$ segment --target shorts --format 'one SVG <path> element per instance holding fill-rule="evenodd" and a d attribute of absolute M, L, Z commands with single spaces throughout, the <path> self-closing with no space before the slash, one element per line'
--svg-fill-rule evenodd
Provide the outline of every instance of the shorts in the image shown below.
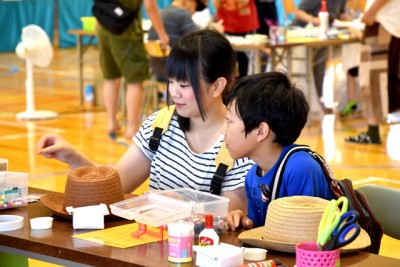
<path fill-rule="evenodd" d="M 144 45 L 142 36 L 137 36 L 133 33 L 125 32 L 120 35 L 113 35 L 99 26 L 98 33 L 100 56 L 100 65 L 105 79 L 116 79 L 122 76 L 124 77 L 126 83 L 136 83 L 144 81 L 150 77 L 149 65 L 146 51 Z"/>

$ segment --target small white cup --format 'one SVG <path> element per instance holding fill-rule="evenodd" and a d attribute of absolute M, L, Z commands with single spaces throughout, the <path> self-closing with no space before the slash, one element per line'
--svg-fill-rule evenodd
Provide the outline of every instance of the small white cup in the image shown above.
<path fill-rule="evenodd" d="M 40 230 L 48 229 L 52 228 L 53 217 L 38 217 L 36 218 L 30 219 L 30 221 L 31 229 L 35 229 Z"/>

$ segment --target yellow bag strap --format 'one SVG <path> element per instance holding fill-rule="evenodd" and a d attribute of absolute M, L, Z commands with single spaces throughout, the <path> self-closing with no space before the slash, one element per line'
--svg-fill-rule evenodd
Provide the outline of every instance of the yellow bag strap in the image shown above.
<path fill-rule="evenodd" d="M 226 173 L 233 168 L 234 164 L 234 160 L 230 156 L 228 151 L 226 147 L 225 141 L 224 141 L 219 151 L 215 160 L 217 170 L 212 179 L 210 193 L 214 194 L 219 195 L 223 180 Z M 175 111 L 175 105 L 171 105 L 163 108 L 159 111 L 152 125 L 153 135 L 150 139 L 149 145 L 151 150 L 156 151 L 158 148 L 161 137 L 165 132 L 168 128 L 171 119 Z"/>
<path fill-rule="evenodd" d="M 218 166 L 222 163 L 228 166 L 226 172 L 227 172 L 233 168 L 234 164 L 234 160 L 230 157 L 229 152 L 226 147 L 226 145 L 225 141 L 224 141 L 215 160 L 216 166 Z"/>
<path fill-rule="evenodd" d="M 156 117 L 154 121 L 153 122 L 152 127 L 153 133 L 156 127 L 163 129 L 162 130 L 162 135 L 167 130 L 171 119 L 175 111 L 175 105 L 171 105 L 163 108 L 158 112 Z"/>

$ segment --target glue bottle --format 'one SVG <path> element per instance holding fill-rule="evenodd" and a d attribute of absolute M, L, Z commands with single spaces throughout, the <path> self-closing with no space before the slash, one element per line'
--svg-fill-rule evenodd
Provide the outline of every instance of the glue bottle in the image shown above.
<path fill-rule="evenodd" d="M 321 8 L 318 14 L 319 19 L 320 23 L 319 28 L 319 37 L 323 39 L 327 38 L 327 34 L 329 26 L 329 14 L 327 10 L 326 1 L 327 0 L 322 0 L 321 3 Z"/>
<path fill-rule="evenodd" d="M 219 245 L 219 237 L 217 233 L 215 231 L 213 225 L 213 215 L 211 214 L 205 214 L 205 228 L 200 232 L 199 237 L 199 246 Z"/>

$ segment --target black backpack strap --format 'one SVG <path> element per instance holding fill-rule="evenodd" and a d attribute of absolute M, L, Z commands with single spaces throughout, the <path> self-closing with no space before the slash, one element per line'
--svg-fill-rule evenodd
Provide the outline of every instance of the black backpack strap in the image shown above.
<path fill-rule="evenodd" d="M 221 163 L 218 166 L 216 171 L 212 178 L 211 183 L 210 192 L 211 194 L 220 195 L 221 191 L 222 184 L 224 179 L 224 177 L 228 169 L 228 165 Z"/>
<path fill-rule="evenodd" d="M 153 135 L 150 137 L 149 144 L 149 148 L 153 151 L 157 151 L 159 146 L 162 135 L 165 131 L 167 131 L 169 125 L 172 117 L 175 111 L 175 105 L 171 105 L 173 106 L 169 106 L 165 107 L 158 111 L 158 113 L 155 118 L 152 124 Z"/>
<path fill-rule="evenodd" d="M 296 145 L 287 151 L 280 162 L 275 172 L 272 184 L 272 189 L 271 196 L 270 200 L 272 201 L 277 198 L 281 187 L 282 182 L 282 178 L 286 164 L 290 156 L 294 153 L 300 151 L 304 151 L 311 152 L 311 149 L 306 145 Z"/>
<path fill-rule="evenodd" d="M 161 135 L 162 137 L 163 128 L 157 127 L 156 127 L 153 132 L 153 134 L 150 138 L 149 142 L 149 146 L 152 151 L 157 151 L 160 143 Z"/>

